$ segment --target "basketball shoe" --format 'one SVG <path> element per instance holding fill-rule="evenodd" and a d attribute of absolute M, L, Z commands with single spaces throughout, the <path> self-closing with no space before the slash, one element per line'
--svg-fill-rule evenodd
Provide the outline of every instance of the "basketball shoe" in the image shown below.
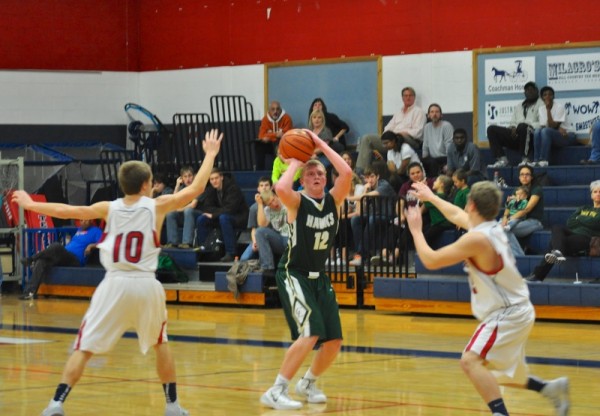
<path fill-rule="evenodd" d="M 167 403 L 165 410 L 165 416 L 189 416 L 189 412 L 181 407 L 178 403 L 177 401 L 174 403 Z"/>
<path fill-rule="evenodd" d="M 294 410 L 302 408 L 302 403 L 298 401 L 294 400 L 289 396 L 288 387 L 287 385 L 275 385 L 262 395 L 260 400 L 263 405 L 268 406 L 274 409 L 279 410 Z"/>
<path fill-rule="evenodd" d="M 541 390 L 541 394 L 545 397 L 549 399 L 552 403 L 558 416 L 568 416 L 570 404 L 569 397 L 569 381 L 567 377 L 561 377 L 547 382 L 546 386 Z"/>
<path fill-rule="evenodd" d="M 297 382 L 295 389 L 296 393 L 307 398 L 308 403 L 326 403 L 327 399 L 326 395 L 319 389 L 315 385 L 316 380 L 312 380 L 303 378 Z"/>
<path fill-rule="evenodd" d="M 65 416 L 65 413 L 63 407 L 63 403 L 52 400 L 50 400 L 50 402 L 46 409 L 42 412 L 42 416 Z"/>

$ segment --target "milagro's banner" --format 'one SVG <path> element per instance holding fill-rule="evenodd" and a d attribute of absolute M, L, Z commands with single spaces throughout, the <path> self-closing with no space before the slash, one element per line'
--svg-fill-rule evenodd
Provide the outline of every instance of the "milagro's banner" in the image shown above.
<path fill-rule="evenodd" d="M 491 59 L 485 59 L 485 95 L 523 93 L 524 85 L 530 81 L 535 81 L 535 57 L 511 57 L 513 58 Z"/>
<path fill-rule="evenodd" d="M 504 101 L 487 101 L 485 104 L 486 111 L 485 122 L 485 132 L 490 125 L 496 125 L 504 127 L 509 126 L 515 106 L 520 105 L 524 100 L 506 100 Z"/>
<path fill-rule="evenodd" d="M 555 91 L 586 90 L 600 89 L 600 53 L 596 53 L 555 55 L 546 57 L 548 83 Z"/>

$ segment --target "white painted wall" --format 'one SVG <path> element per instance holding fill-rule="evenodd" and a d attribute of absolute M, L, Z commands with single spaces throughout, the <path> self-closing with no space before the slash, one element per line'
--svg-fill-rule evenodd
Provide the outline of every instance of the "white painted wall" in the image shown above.
<path fill-rule="evenodd" d="M 0 124 L 39 124 L 86 125 L 127 123 L 123 107 L 128 101 L 135 101 L 139 98 L 138 73 L 116 72 L 27 71 L 0 71 Z"/>
<path fill-rule="evenodd" d="M 127 103 L 132 102 L 142 105 L 155 114 L 165 123 L 170 123 L 174 114 L 180 112 L 210 112 L 210 95 L 244 95 L 253 105 L 257 121 L 264 115 L 264 65 L 254 65 L 136 73 L 126 72 L 15 71 L 0 71 L 0 124 L 79 124 L 100 125 L 125 124 L 129 121 L 122 107 Z M 412 86 L 417 91 L 417 103 L 425 108 L 432 102 L 438 102 L 446 113 L 473 112 L 472 52 L 466 51 L 443 53 L 391 56 L 382 58 L 383 115 L 391 115 L 402 106 L 400 90 L 405 86 Z"/>

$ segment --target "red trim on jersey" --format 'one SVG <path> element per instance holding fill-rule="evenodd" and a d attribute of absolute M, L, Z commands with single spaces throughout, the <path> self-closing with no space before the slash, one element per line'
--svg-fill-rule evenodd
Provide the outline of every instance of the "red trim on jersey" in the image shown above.
<path fill-rule="evenodd" d="M 107 233 L 105 232 L 103 232 L 97 244 L 102 243 L 106 237 L 107 235 Z"/>
<path fill-rule="evenodd" d="M 160 247 L 160 239 L 157 235 L 156 230 L 153 230 L 153 235 L 154 239 L 155 247 Z"/>
<path fill-rule="evenodd" d="M 79 329 L 75 344 L 74 350 L 79 350 L 80 348 L 82 333 L 85 327 L 86 323 L 86 321 L 83 321 Z"/>
<path fill-rule="evenodd" d="M 159 336 L 157 342 L 157 344 L 162 344 L 164 339 L 163 334 L 164 327 L 166 326 L 166 321 L 164 321 L 161 326 L 160 333 L 159 331 Z"/>
<path fill-rule="evenodd" d="M 479 267 L 473 258 L 469 258 L 469 262 L 479 271 L 487 275 L 494 275 L 500 272 L 504 267 L 504 265 L 502 257 L 500 254 L 497 254 L 500 264 L 498 268 L 490 271 L 486 271 Z"/>
<path fill-rule="evenodd" d="M 479 354 L 482 359 L 485 359 L 488 353 L 494 344 L 497 338 L 498 328 L 496 325 L 490 337 L 487 341 L 480 354 Z M 465 350 L 470 351 L 473 345 L 479 336 L 481 332 L 486 326 L 484 323 L 473 336 L 470 341 Z"/>

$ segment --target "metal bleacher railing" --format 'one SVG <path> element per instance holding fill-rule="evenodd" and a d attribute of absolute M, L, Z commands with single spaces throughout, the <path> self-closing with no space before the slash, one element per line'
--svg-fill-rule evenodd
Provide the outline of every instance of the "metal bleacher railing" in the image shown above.
<path fill-rule="evenodd" d="M 210 101 L 212 125 L 216 128 L 223 132 L 227 139 L 223 143 L 218 162 L 220 168 L 227 171 L 248 171 L 255 170 L 256 162 L 254 147 L 254 143 L 258 137 L 256 129 L 256 123 L 254 119 L 254 113 L 252 104 L 246 101 L 245 96 L 229 95 L 217 95 L 211 97 Z"/>
<path fill-rule="evenodd" d="M 351 227 L 351 219 L 347 216 L 351 212 L 348 200 L 341 209 L 339 229 L 334 246 L 330 253 L 327 270 L 333 283 L 345 283 L 348 288 L 353 288 L 356 283 L 359 291 L 372 284 L 375 277 L 381 276 L 390 277 L 409 277 L 408 250 L 408 233 L 403 233 L 403 228 L 395 224 L 394 220 L 398 209 L 399 200 L 395 198 L 376 196 L 366 196 L 361 199 L 358 218 L 353 221 L 359 221 L 363 231 L 362 235 L 363 253 L 362 264 L 358 267 L 350 266 L 351 254 L 355 250 L 354 237 Z M 378 257 L 385 261 L 372 262 L 370 257 Z M 400 248 L 401 253 L 400 258 L 395 254 L 395 248 Z M 387 256 L 382 256 L 385 250 Z"/>

